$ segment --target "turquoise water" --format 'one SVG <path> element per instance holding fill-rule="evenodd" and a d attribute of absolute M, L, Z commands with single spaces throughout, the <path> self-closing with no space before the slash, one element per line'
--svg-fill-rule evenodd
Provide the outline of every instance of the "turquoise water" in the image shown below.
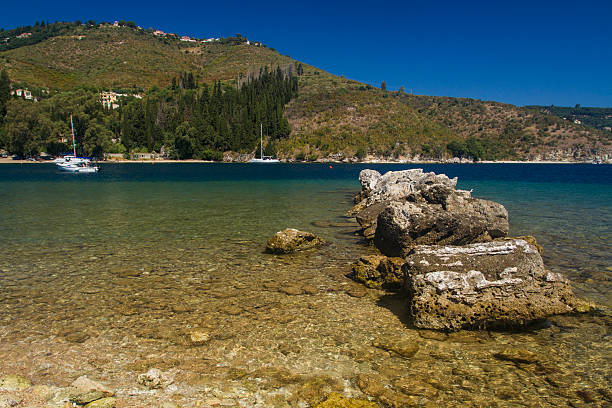
<path fill-rule="evenodd" d="M 327 344 L 340 335 L 334 322 L 346 319 L 380 320 L 376 330 L 384 330 L 411 337 L 417 332 L 400 325 L 401 313 L 382 307 L 367 296 L 328 301 L 353 283 L 345 279 L 351 261 L 372 250 L 356 233 L 354 221 L 343 217 L 360 187 L 357 180 L 360 169 L 373 168 L 381 172 L 418 167 L 459 178 L 459 188 L 473 189 L 473 196 L 501 202 L 508 210 L 512 235 L 534 235 L 543 247 L 546 267 L 567 274 L 579 294 L 608 308 L 612 305 L 612 165 L 495 164 L 455 165 L 355 165 L 291 164 L 269 165 L 227 164 L 102 164 L 99 174 L 64 174 L 50 164 L 0 164 L 0 304 L 2 308 L 0 339 L 0 371 L 25 370 L 35 379 L 57 379 L 74 374 L 75 367 L 96 372 L 119 385 L 128 381 L 128 374 L 142 358 L 167 352 L 180 357 L 183 382 L 195 386 L 190 376 L 204 368 L 188 368 L 193 351 L 183 338 L 185 330 L 197 327 L 212 331 L 219 347 L 206 346 L 213 362 L 243 369 L 256 360 L 297 373 L 325 371 L 324 353 L 338 353 L 361 338 L 366 342 L 375 334 L 357 323 L 352 337 Z M 606 383 L 609 372 L 609 329 L 594 317 L 571 324 L 566 321 L 532 335 L 533 348 L 544 354 L 559 352 L 559 366 L 581 367 L 594 389 Z M 274 257 L 263 253 L 265 242 L 273 233 L 288 226 L 321 234 L 330 244 L 317 252 L 289 257 Z M 385 356 L 373 356 L 371 360 L 351 358 L 327 374 L 350 382 L 357 372 L 381 372 Z M 573 399 L 555 390 L 533 402 L 520 394 L 526 380 L 519 375 L 508 380 L 516 392 L 509 402 L 551 405 Z M 237 339 L 254 329 L 263 337 L 242 339 L 244 357 L 228 357 L 223 338 Z M 293 360 L 266 353 L 287 343 L 297 343 L 304 342 Z M 282 287 L 296 283 L 318 289 L 307 297 L 284 295 Z M 85 352 L 83 346 L 105 364 L 68 362 L 70 353 Z M 575 327 L 562 344 L 549 343 L 550 329 Z M 489 338 L 490 345 L 524 343 L 523 335 Z M 319 313 L 294 331 L 288 327 L 297 315 L 308 316 L 307 310 Z M 445 394 L 441 401 L 467 401 L 463 390 Z M 196 403 L 187 389 L 179 388 L 186 407 Z M 226 372 L 206 381 L 217 384 L 229 384 Z M 592 345 L 581 351 L 570 350 L 578 338 Z M 317 324 L 338 312 L 341 316 L 321 326 Z M 304 340 L 303 328 L 318 328 Z M 280 309 L 269 308 L 268 301 L 285 305 Z M 450 365 L 437 361 L 441 373 Z M 122 358 L 114 354 L 121 344 Z M 533 381 L 534 393 L 542 385 Z M 46 371 L 36 367 L 50 365 Z"/>

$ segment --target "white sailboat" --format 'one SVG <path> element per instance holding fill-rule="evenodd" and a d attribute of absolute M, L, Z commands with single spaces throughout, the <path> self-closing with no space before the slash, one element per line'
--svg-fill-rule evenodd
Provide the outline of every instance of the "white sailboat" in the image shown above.
<path fill-rule="evenodd" d="M 62 171 L 77 173 L 94 173 L 99 171 L 99 166 L 92 166 L 90 163 L 90 159 L 86 158 L 76 157 L 76 148 L 72 115 L 71 116 L 71 126 L 73 145 L 73 155 L 68 155 L 58 159 L 54 160 L 54 162 L 58 168 Z"/>
<path fill-rule="evenodd" d="M 271 156 L 264 156 L 263 151 L 263 126 L 264 125 L 260 124 L 260 150 L 261 154 L 259 159 L 255 157 L 249 161 L 251 162 L 249 163 L 280 163 L 280 160 L 276 159 Z"/>

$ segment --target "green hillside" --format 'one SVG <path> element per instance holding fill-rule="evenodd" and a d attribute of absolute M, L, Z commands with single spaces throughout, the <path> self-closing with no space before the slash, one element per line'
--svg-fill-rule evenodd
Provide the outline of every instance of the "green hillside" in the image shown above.
<path fill-rule="evenodd" d="M 195 101 L 218 81 L 222 81 L 224 90 L 239 88 L 250 78 L 255 78 L 263 67 L 281 68 L 284 74 L 298 76 L 298 92 L 286 106 L 278 108 L 292 126 L 289 136 L 271 134 L 269 150 L 288 160 L 443 159 L 454 156 L 481 159 L 537 159 L 584 160 L 611 155 L 611 132 L 568 121 L 537 108 L 523 108 L 501 103 L 460 98 L 420 96 L 382 90 L 328 73 L 280 54 L 271 48 L 251 42 L 239 35 L 206 43 L 183 41 L 176 35 L 155 35 L 153 30 L 140 28 L 130 22 L 118 26 L 89 22 L 85 24 L 65 23 L 38 25 L 0 32 L 0 69 L 6 70 L 14 88 L 27 88 L 43 99 L 78 89 L 86 89 L 94 104 L 98 90 L 113 90 L 141 94 L 147 100 L 155 100 L 158 111 L 167 113 L 179 108 L 183 92 L 196 92 Z M 121 140 L 123 130 L 107 118 L 98 122 L 115 141 Z M 174 82 L 188 72 L 194 77 L 195 90 L 182 90 Z M 160 98 L 160 90 L 167 89 L 171 101 L 170 108 Z M 129 149 L 160 148 L 158 143 L 148 146 L 122 146 Z M 126 107 L 122 104 L 113 115 L 120 121 Z M 194 119 L 187 114 L 185 126 L 190 127 Z M 10 124 L 4 123 L 4 141 Z M 281 127 L 268 123 L 270 131 Z M 249 153 L 249 147 L 244 147 L 239 153 Z M 26 104 L 19 104 L 19 110 L 28 109 Z M 172 140 L 173 135 L 166 135 L 164 141 Z M 112 146 L 113 152 L 123 150 Z M 235 117 L 235 111 L 226 118 Z"/>

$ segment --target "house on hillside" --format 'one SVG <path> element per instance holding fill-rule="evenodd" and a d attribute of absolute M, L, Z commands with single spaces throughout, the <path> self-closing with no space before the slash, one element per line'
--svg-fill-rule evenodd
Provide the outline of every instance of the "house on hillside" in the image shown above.
<path fill-rule="evenodd" d="M 196 42 L 196 40 L 191 38 L 192 37 L 186 36 L 182 36 L 180 39 L 180 41 L 192 42 Z"/>
<path fill-rule="evenodd" d="M 109 92 L 100 92 L 100 101 L 105 108 L 110 109 L 117 109 L 119 106 L 119 98 L 124 97 L 132 96 L 138 99 L 142 99 L 142 95 L 136 94 L 131 95 L 127 94 L 116 93 L 111 91 Z"/>
<path fill-rule="evenodd" d="M 18 38 L 27 38 L 31 36 L 33 34 L 29 32 L 25 32 L 27 33 L 23 33 L 15 37 Z"/>
<path fill-rule="evenodd" d="M 24 99 L 31 100 L 33 99 L 32 92 L 27 89 L 17 89 L 15 90 L 10 92 L 10 95 L 14 95 L 18 97 L 23 97 Z"/>
<path fill-rule="evenodd" d="M 124 95 L 111 92 L 101 92 L 100 95 L 100 100 L 104 108 L 109 109 L 115 109 L 119 107 L 118 100 L 119 97 Z"/>
<path fill-rule="evenodd" d="M 574 119 L 573 123 L 576 124 L 582 124 L 582 122 L 580 120 L 576 119 Z"/>
<path fill-rule="evenodd" d="M 166 34 L 166 33 L 160 30 L 156 30 L 152 33 L 155 35 L 160 36 L 165 36 Z"/>

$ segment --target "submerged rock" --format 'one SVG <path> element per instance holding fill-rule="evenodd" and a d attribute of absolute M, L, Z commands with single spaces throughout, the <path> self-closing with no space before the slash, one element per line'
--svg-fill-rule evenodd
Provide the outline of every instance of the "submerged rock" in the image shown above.
<path fill-rule="evenodd" d="M 371 255 L 362 257 L 352 265 L 352 278 L 362 283 L 371 288 L 381 288 L 393 290 L 399 289 L 403 287 L 404 277 L 401 267 L 405 260 L 398 257 L 389 257 L 378 255 Z"/>
<path fill-rule="evenodd" d="M 324 243 L 323 239 L 314 234 L 291 228 L 286 229 L 278 232 L 268 240 L 266 250 L 271 253 L 278 254 L 285 254 L 318 246 Z"/>
<path fill-rule="evenodd" d="M 395 353 L 405 358 L 410 358 L 414 356 L 419 349 L 419 345 L 410 339 L 397 339 L 391 338 L 381 337 L 374 340 L 372 344 L 375 347 L 391 352 Z"/>
<path fill-rule="evenodd" d="M 315 406 L 315 408 L 377 408 L 378 406 L 376 403 L 366 400 L 345 397 L 338 393 L 332 392 L 325 401 Z"/>
<path fill-rule="evenodd" d="M 165 374 L 160 370 L 156 368 L 152 368 L 145 373 L 138 375 L 137 382 L 142 385 L 149 389 L 154 389 L 163 388 L 171 384 L 172 380 Z"/>
<path fill-rule="evenodd" d="M 19 391 L 24 390 L 32 386 L 31 381 L 24 377 L 17 375 L 8 375 L 0 378 L 0 389 L 11 391 Z"/>
<path fill-rule="evenodd" d="M 89 403 L 89 404 L 85 405 L 85 408 L 114 408 L 116 405 L 116 398 L 112 397 L 108 397 L 100 399 L 99 399 Z"/>
<path fill-rule="evenodd" d="M 415 325 L 420 328 L 455 330 L 466 328 L 509 327 L 520 325 L 553 315 L 577 311 L 582 302 L 575 297 L 567 280 L 560 274 L 547 271 L 536 247 L 521 239 L 457 246 L 416 246 L 406 259 L 403 269 L 406 275 L 405 286 L 409 296 L 409 312 Z"/>

